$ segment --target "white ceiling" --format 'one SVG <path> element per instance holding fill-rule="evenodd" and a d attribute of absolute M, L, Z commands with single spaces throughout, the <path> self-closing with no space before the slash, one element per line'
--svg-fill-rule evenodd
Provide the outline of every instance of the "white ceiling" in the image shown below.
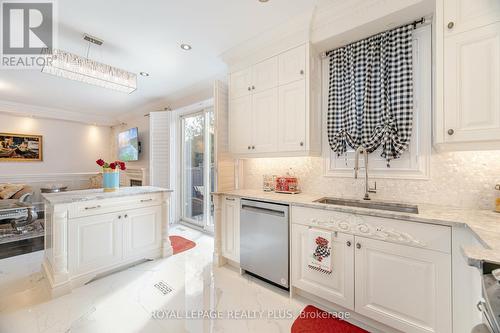
<path fill-rule="evenodd" d="M 90 50 L 90 58 L 137 73 L 144 71 L 151 74 L 147 79 L 138 75 L 138 90 L 129 95 L 106 89 L 64 79 L 31 70 L 0 70 L 0 100 L 60 109 L 89 114 L 96 114 L 117 118 L 127 113 L 147 108 L 164 101 L 201 81 L 224 74 L 226 68 L 219 55 L 232 47 L 275 27 L 300 14 L 313 9 L 315 0 L 271 0 L 267 3 L 261 3 L 257 0 L 134 0 L 57 0 L 58 23 L 57 47 L 81 55 L 86 55 L 87 43 L 82 40 L 82 33 L 88 33 L 103 39 L 105 44 L 100 47 L 93 46 Z M 180 49 L 179 43 L 189 43 L 194 47 L 189 53 Z"/>

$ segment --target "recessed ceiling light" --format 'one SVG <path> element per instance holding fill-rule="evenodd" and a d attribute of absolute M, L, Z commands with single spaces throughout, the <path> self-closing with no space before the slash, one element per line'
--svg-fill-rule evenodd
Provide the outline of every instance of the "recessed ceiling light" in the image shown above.
<path fill-rule="evenodd" d="M 145 72 L 140 72 L 139 74 L 144 77 L 148 77 L 151 75 L 149 73 Z"/>
<path fill-rule="evenodd" d="M 180 45 L 181 49 L 182 49 L 186 51 L 188 51 L 192 49 L 192 46 L 188 44 L 182 44 Z"/>

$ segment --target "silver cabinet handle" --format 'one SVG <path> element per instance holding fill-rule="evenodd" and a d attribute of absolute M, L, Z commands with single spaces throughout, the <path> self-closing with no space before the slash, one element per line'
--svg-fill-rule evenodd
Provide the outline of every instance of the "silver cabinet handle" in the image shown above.
<path fill-rule="evenodd" d="M 454 22 L 452 21 L 447 24 L 448 29 L 452 29 L 454 26 Z"/>
<path fill-rule="evenodd" d="M 98 204 L 97 206 L 85 207 L 85 210 L 89 210 L 101 208 L 100 204 L 99 206 Z"/>
<path fill-rule="evenodd" d="M 450 136 L 454 134 L 454 130 L 453 129 L 449 129 L 447 132 L 449 136 L 450 134 Z"/>
<path fill-rule="evenodd" d="M 232 198 L 226 197 L 226 200 L 229 201 L 235 201 L 235 198 Z"/>
<path fill-rule="evenodd" d="M 143 203 L 146 202 L 150 202 L 154 200 L 152 199 L 143 199 L 139 202 Z"/>
<path fill-rule="evenodd" d="M 359 243 L 357 243 L 356 246 L 357 249 L 361 249 L 361 244 Z"/>
<path fill-rule="evenodd" d="M 351 241 L 347 241 L 346 244 L 349 248 L 352 244 Z"/>

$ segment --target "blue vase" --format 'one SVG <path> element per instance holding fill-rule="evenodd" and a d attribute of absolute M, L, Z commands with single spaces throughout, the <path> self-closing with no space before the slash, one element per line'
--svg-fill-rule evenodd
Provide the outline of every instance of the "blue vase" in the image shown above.
<path fill-rule="evenodd" d="M 103 186 L 104 192 L 111 192 L 115 191 L 119 189 L 119 180 L 120 182 L 119 173 L 119 169 L 104 168 L 103 171 Z"/>

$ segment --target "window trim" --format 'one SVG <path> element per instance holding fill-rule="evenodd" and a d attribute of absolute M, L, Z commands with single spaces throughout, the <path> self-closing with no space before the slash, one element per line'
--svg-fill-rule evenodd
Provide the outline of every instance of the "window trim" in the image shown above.
<path fill-rule="evenodd" d="M 400 179 L 409 179 L 426 180 L 430 179 L 430 160 L 432 148 L 432 40 L 432 29 L 430 24 L 420 27 L 414 31 L 414 38 L 418 40 L 417 56 L 421 63 L 421 70 L 418 74 L 420 79 L 416 88 L 420 97 L 414 101 L 419 113 L 415 120 L 417 123 L 416 128 L 418 132 L 418 140 L 416 144 L 418 152 L 410 158 L 417 158 L 417 169 L 399 168 L 395 167 L 391 168 L 375 168 L 371 167 L 369 171 L 370 175 L 375 178 Z M 328 89 L 328 78 L 329 74 L 328 65 L 328 58 L 322 60 L 322 92 L 323 96 L 322 101 L 322 133 L 323 149 L 322 154 L 325 177 L 346 178 L 354 177 L 352 168 L 331 168 L 334 154 L 331 150 L 328 142 L 327 131 Z"/>

